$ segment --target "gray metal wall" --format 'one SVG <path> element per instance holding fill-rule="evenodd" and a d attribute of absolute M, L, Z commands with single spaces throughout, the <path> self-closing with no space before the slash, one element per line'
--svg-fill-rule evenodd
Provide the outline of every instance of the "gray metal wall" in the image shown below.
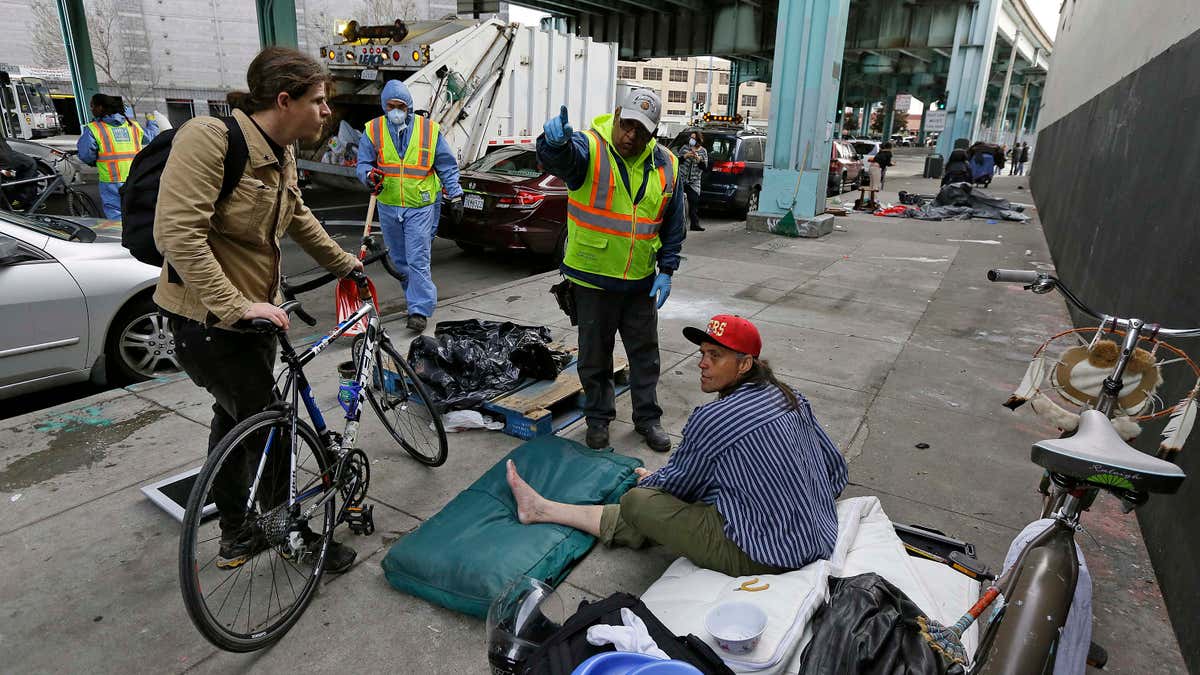
<path fill-rule="evenodd" d="M 1059 276 L 1097 311 L 1139 316 L 1170 326 L 1200 326 L 1200 156 L 1200 30 L 1172 45 L 1160 44 L 1158 54 L 1093 97 L 1060 116 L 1040 131 L 1031 185 Z M 1200 672 L 1200 488 L 1200 426 L 1176 461 L 1190 476 L 1176 496 L 1154 496 L 1137 513 L 1184 657 L 1193 672 Z M 1152 453 L 1157 447 L 1162 423 L 1148 426 L 1135 445 Z M 1165 401 L 1175 401 L 1194 383 L 1175 381 L 1160 391 Z M 1071 87 L 1071 73 L 1056 72 L 1052 65 L 1050 86 Z M 1176 343 L 1200 361 L 1200 339 Z M 1144 36 L 1131 38 L 1146 43 L 1155 38 Z"/>

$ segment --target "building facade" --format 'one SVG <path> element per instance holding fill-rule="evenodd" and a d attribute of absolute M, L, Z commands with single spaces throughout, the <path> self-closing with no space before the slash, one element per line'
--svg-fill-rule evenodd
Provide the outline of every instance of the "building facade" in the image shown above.
<path fill-rule="evenodd" d="M 86 0 L 92 49 L 101 92 L 122 95 L 142 119 L 147 112 L 157 110 L 168 116 L 174 126 L 196 115 L 229 114 L 225 99 L 227 91 L 246 88 L 245 69 L 260 48 L 255 3 L 249 0 Z M 339 40 L 335 34 L 336 21 L 354 19 L 364 23 L 391 23 L 394 19 L 417 20 L 440 18 L 456 13 L 456 0 L 363 0 L 344 2 L 329 0 L 295 0 L 300 51 L 315 54 L 319 46 Z M 9 19 L 0 23 L 0 44 L 6 44 L 5 62 L 37 67 L 63 67 L 65 62 L 55 0 L 0 0 L 0 11 Z"/>
<path fill-rule="evenodd" d="M 745 82 L 740 86 L 737 102 L 729 102 L 730 61 L 715 57 L 674 57 L 618 62 L 617 80 L 644 85 L 657 91 L 663 101 L 663 115 L 660 125 L 660 136 L 672 136 L 705 112 L 721 116 L 737 111 L 751 125 L 765 128 L 767 124 L 770 92 L 768 84 L 760 82 Z"/>

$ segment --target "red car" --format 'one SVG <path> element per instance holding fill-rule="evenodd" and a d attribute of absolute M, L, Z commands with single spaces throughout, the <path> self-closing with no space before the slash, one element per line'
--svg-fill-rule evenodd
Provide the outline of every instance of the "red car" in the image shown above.
<path fill-rule="evenodd" d="M 447 210 L 443 209 L 438 229 L 438 236 L 455 241 L 459 247 L 467 251 L 494 249 L 509 251 L 527 251 L 537 255 L 561 258 L 565 244 L 566 224 L 567 186 L 558 178 L 548 173 L 540 164 L 533 146 L 509 146 L 492 152 L 461 170 L 460 183 L 464 190 L 464 216 L 460 225 L 450 223 Z"/>
<path fill-rule="evenodd" d="M 861 184 L 869 184 L 869 177 L 861 157 L 850 143 L 842 141 L 833 141 L 829 169 L 829 177 L 828 194 L 833 195 L 839 194 L 846 189 L 855 189 Z"/>

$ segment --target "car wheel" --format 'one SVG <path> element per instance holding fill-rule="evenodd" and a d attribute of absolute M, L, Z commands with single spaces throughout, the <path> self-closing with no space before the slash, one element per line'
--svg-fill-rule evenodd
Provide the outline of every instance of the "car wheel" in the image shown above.
<path fill-rule="evenodd" d="M 839 193 L 843 192 L 847 189 L 848 181 L 848 175 L 844 170 L 841 174 L 841 180 L 838 187 L 839 189 Z"/>
<path fill-rule="evenodd" d="M 746 213 L 744 215 L 759 211 L 759 206 L 760 188 L 756 187 L 752 189 L 747 201 L 746 210 L 745 208 Z"/>
<path fill-rule="evenodd" d="M 458 240 L 454 241 L 458 247 L 463 251 L 470 254 L 480 254 L 485 250 L 483 246 L 473 244 Z"/>
<path fill-rule="evenodd" d="M 164 317 L 159 314 L 157 307 L 148 296 L 132 302 L 118 314 L 110 330 L 106 345 L 106 357 L 107 379 L 111 382 L 136 382 L 176 373 L 182 369 L 178 361 L 174 339 Z"/>

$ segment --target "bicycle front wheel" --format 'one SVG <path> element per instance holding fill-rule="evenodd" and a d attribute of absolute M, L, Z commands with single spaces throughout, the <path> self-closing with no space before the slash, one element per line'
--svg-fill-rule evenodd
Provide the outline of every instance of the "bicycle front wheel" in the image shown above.
<path fill-rule="evenodd" d="M 91 196 L 81 191 L 72 189 L 68 189 L 67 198 L 69 212 L 72 216 L 81 217 L 91 217 L 98 218 L 103 217 L 102 211 Z"/>
<path fill-rule="evenodd" d="M 213 644 L 228 651 L 245 652 L 261 649 L 282 637 L 302 615 L 319 583 L 335 523 L 335 483 L 323 446 L 310 425 L 297 419 L 294 446 L 290 431 L 293 417 L 271 409 L 248 418 L 233 428 L 212 452 L 193 485 L 184 518 L 180 542 L 179 577 L 185 607 L 196 628 Z M 289 507 L 290 474 L 293 457 L 295 461 L 296 503 Z M 206 518 L 204 505 L 215 501 L 218 517 Z M 301 514 L 315 506 L 309 524 Z"/>
<path fill-rule="evenodd" d="M 429 392 L 408 363 L 396 351 L 387 337 L 383 335 L 375 353 L 376 373 L 368 387 L 364 389 L 369 402 L 395 441 L 418 461 L 429 466 L 440 466 L 446 461 L 448 450 L 447 440 L 441 417 L 434 406 Z"/>

